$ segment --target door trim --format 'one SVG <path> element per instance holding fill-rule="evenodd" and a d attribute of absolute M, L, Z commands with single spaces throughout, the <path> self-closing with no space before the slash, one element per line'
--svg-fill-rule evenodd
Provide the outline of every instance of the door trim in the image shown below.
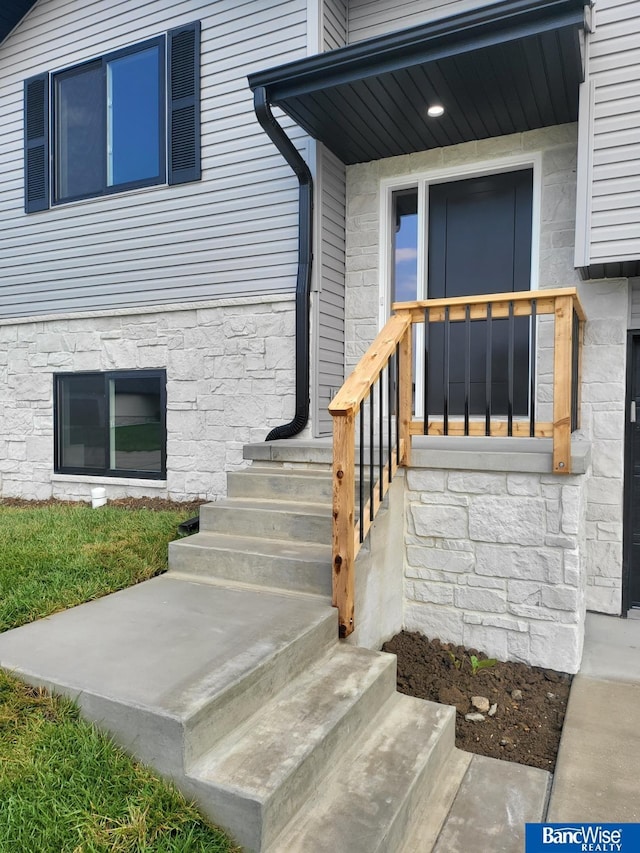
<path fill-rule="evenodd" d="M 542 151 L 534 151 L 493 160 L 477 161 L 462 165 L 428 170 L 410 174 L 399 174 L 393 177 L 380 179 L 379 206 L 379 329 L 383 328 L 390 313 L 390 289 L 392 270 L 391 263 L 392 193 L 397 190 L 418 187 L 418 224 L 419 234 L 418 257 L 419 291 L 426 292 L 428 245 L 428 193 L 430 184 L 441 183 L 530 168 L 533 172 L 531 263 L 530 289 L 538 290 L 539 282 L 542 184 Z"/>

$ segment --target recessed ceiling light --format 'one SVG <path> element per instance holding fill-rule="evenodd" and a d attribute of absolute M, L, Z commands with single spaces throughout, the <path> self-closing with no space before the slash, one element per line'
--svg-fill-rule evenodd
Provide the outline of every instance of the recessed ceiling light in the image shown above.
<path fill-rule="evenodd" d="M 428 116 L 433 118 L 440 117 L 444 114 L 445 110 L 443 106 L 439 104 L 434 104 L 428 107 L 427 112 Z"/>

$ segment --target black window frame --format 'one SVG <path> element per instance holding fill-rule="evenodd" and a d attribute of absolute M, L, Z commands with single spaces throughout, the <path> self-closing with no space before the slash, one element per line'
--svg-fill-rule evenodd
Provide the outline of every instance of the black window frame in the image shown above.
<path fill-rule="evenodd" d="M 166 184 L 167 162 L 167 120 L 166 87 L 167 70 L 166 59 L 166 37 L 162 35 L 110 53 L 98 58 L 60 70 L 50 75 L 51 131 L 51 174 L 50 179 L 52 207 L 80 200 L 94 198 L 144 187 Z M 158 152 L 159 174 L 151 178 L 135 180 L 114 185 L 107 184 L 107 167 L 108 155 L 106 130 L 107 122 L 107 67 L 110 62 L 154 48 L 158 47 Z M 92 67 L 101 67 L 102 126 L 104 146 L 101 161 L 102 175 L 102 189 L 92 193 L 86 193 L 58 198 L 59 165 L 58 160 L 58 138 L 56 96 L 56 84 L 59 79 L 81 74 Z"/>
<path fill-rule="evenodd" d="M 166 418 L 167 412 L 166 369 L 144 369 L 138 370 L 90 371 L 78 371 L 53 374 L 54 389 L 53 400 L 54 428 L 54 473 L 90 476 L 100 476 L 120 479 L 127 478 L 158 480 L 166 480 L 167 468 L 167 441 Z M 142 379 L 147 378 L 160 380 L 161 432 L 161 468 L 159 472 L 142 471 L 134 469 L 114 469 L 107 466 L 102 468 L 94 467 L 68 466 L 62 465 L 62 438 L 63 432 L 61 419 L 62 415 L 62 381 L 71 377 L 87 377 L 102 378 L 106 413 L 104 431 L 104 439 L 105 459 L 109 460 L 109 381 L 116 379 Z"/>
<path fill-rule="evenodd" d="M 95 199 L 146 187 L 164 187 L 201 180 L 201 51 L 200 46 L 201 26 L 198 20 L 170 30 L 165 33 L 50 73 L 46 71 L 24 80 L 24 210 L 28 214 L 59 207 L 85 199 Z M 57 199 L 55 103 L 55 81 L 59 76 L 80 72 L 92 65 L 101 65 L 106 72 L 106 63 L 157 45 L 161 45 L 159 93 L 159 137 L 161 178 L 143 179 L 107 187 L 107 142 L 105 133 L 103 190 L 62 199 Z M 106 124 L 106 97 L 104 119 Z"/>

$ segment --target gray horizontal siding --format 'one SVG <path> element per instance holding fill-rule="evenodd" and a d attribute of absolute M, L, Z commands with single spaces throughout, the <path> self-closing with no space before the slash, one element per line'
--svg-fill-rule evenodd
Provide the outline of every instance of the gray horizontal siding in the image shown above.
<path fill-rule="evenodd" d="M 640 329 L 640 280 L 636 280 L 632 282 L 630 295 L 631 299 L 630 310 L 630 329 Z"/>
<path fill-rule="evenodd" d="M 335 49 L 344 46 L 347 42 L 347 0 L 324 0 L 323 10 L 324 14 L 323 19 L 323 48 L 325 51 Z"/>
<path fill-rule="evenodd" d="M 496 0 L 349 0 L 348 37 L 350 43 L 359 41 L 445 17 L 489 5 Z"/>
<path fill-rule="evenodd" d="M 598 0 L 596 8 L 596 29 L 590 38 L 589 55 L 589 75 L 594 84 L 595 96 L 593 105 L 591 150 L 592 174 L 590 193 L 591 213 L 588 243 L 590 261 L 596 263 L 640 259 L 640 206 L 637 201 L 640 190 L 640 2 L 623 2 L 619 0 Z"/>
<path fill-rule="evenodd" d="M 245 76 L 252 71 L 302 57 L 306 51 L 306 0 L 183 0 L 150 0 L 146 2 L 94 0 L 53 0 L 36 6 L 0 48 L 0 222 L 0 317 L 194 301 L 221 297 L 288 292 L 296 288 L 297 182 L 256 121 Z M 68 204 L 28 216 L 23 212 L 22 89 L 24 79 L 43 70 L 54 71 L 139 41 L 194 19 L 202 20 L 202 181 L 182 186 L 152 188 Z M 299 149 L 306 150 L 306 138 L 287 120 L 286 124 Z"/>
<path fill-rule="evenodd" d="M 316 435 L 329 434 L 332 429 L 332 419 L 327 410 L 332 395 L 344 382 L 345 353 L 344 348 L 345 231 L 346 194 L 345 183 L 345 166 L 330 152 L 322 147 L 320 154 L 321 160 L 321 224 L 323 236 L 321 250 L 321 291 L 319 295 L 317 328 L 317 401 L 318 409 L 315 426 Z"/>

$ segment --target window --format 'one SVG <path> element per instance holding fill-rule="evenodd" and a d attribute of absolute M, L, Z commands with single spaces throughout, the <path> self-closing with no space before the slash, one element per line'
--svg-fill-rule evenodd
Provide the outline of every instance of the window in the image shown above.
<path fill-rule="evenodd" d="M 151 478 L 163 478 L 166 473 L 166 376 L 164 371 L 132 371 L 128 372 L 61 374 L 55 375 L 55 469 L 57 473 L 78 473 Z"/>
<path fill-rule="evenodd" d="M 163 183 L 176 184 L 200 179 L 199 58 L 199 23 L 193 23 L 159 37 L 62 71 L 30 78 L 25 84 L 25 210 L 29 212 L 47 209 L 50 205 L 99 196 L 123 190 Z"/>

